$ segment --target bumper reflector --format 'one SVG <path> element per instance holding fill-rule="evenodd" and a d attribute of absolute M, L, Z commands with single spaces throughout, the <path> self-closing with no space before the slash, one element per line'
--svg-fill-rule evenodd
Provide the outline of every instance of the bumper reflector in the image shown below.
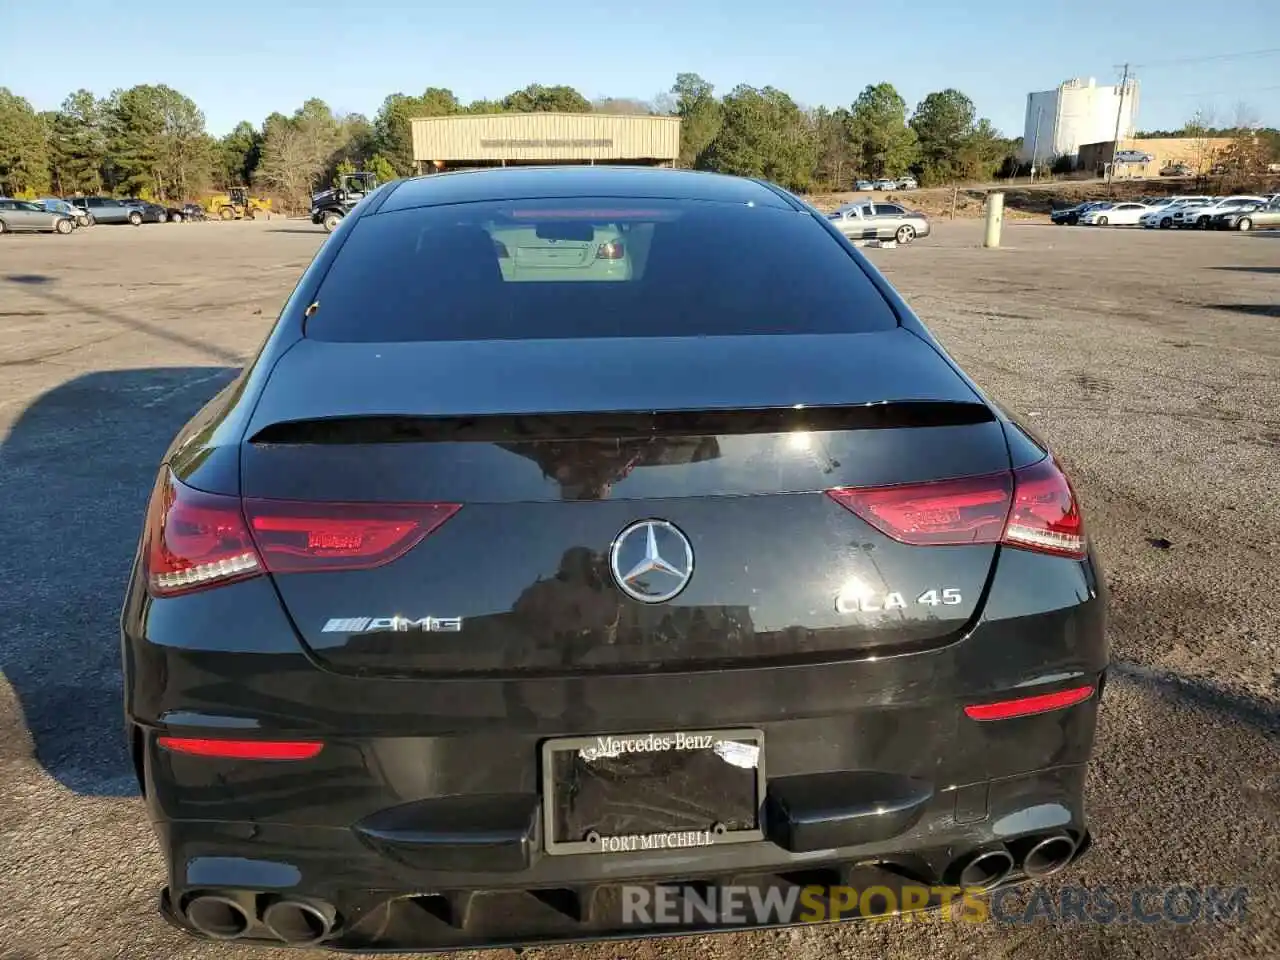
<path fill-rule="evenodd" d="M 161 748 L 173 752 L 199 756 L 238 759 L 265 760 L 301 760 L 313 758 L 321 752 L 323 744 L 319 742 L 303 741 L 270 741 L 214 739 L 159 736 L 158 743 Z"/>
<path fill-rule="evenodd" d="M 1032 715 L 1069 707 L 1085 701 L 1093 695 L 1094 687 L 1090 685 L 1050 693 L 985 704 L 966 705 L 963 712 L 972 719 L 982 721 L 1000 720 Z"/>

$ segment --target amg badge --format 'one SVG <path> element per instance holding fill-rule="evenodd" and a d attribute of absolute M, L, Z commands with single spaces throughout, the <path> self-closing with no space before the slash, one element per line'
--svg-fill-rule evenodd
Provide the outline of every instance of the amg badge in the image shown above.
<path fill-rule="evenodd" d="M 357 617 L 328 619 L 321 632 L 332 633 L 401 632 L 460 632 L 462 628 L 462 618 L 458 617 L 441 618 L 430 616 L 415 619 L 398 616 L 390 617 Z"/>

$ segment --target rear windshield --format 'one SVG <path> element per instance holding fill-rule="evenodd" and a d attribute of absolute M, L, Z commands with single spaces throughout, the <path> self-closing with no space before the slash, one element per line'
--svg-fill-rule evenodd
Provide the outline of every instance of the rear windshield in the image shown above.
<path fill-rule="evenodd" d="M 318 290 L 318 309 L 307 324 L 307 336 L 326 341 L 394 341 L 698 336 L 879 331 L 897 326 L 896 316 L 848 250 L 806 213 L 767 207 L 705 202 L 613 200 L 533 200 L 450 205 L 376 214 L 357 220 Z"/>

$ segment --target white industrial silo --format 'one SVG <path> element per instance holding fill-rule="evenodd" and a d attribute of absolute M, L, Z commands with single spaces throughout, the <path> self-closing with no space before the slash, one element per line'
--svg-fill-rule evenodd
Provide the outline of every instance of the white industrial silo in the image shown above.
<path fill-rule="evenodd" d="M 1135 130 L 1139 96 L 1137 81 L 1132 79 L 1121 85 L 1098 86 L 1093 78 L 1077 78 L 1065 82 L 1056 89 L 1028 94 L 1021 160 L 1035 162 L 1038 167 L 1046 166 L 1059 156 L 1076 157 L 1082 144 L 1109 142 L 1116 138 L 1116 122 L 1119 115 L 1119 140 L 1131 139 Z"/>

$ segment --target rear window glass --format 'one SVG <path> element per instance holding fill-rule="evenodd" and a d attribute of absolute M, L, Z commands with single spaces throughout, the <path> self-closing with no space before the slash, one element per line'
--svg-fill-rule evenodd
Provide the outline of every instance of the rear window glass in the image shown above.
<path fill-rule="evenodd" d="M 778 208 L 706 202 L 611 200 L 529 200 L 430 207 L 365 216 L 356 222 L 320 286 L 317 310 L 306 325 L 309 338 L 332 341 L 397 341 L 732 335 L 879 331 L 897 326 L 896 316 L 849 252 L 808 214 Z"/>

